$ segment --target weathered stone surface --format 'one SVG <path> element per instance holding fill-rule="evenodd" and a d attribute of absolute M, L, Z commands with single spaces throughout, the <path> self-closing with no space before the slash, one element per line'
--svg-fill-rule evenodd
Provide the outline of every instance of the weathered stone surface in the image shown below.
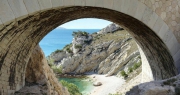
<path fill-rule="evenodd" d="M 72 41 L 72 50 L 74 54 L 75 54 L 80 51 L 80 49 L 84 47 L 85 45 L 85 43 L 87 43 L 91 41 L 92 40 L 92 36 L 89 34 L 85 35 L 87 36 L 82 36 L 84 35 L 74 37 Z M 81 46 L 79 48 L 75 47 L 77 46 Z"/>
<path fill-rule="evenodd" d="M 32 53 L 27 66 L 28 68 L 26 70 L 25 77 L 25 81 L 30 83 L 34 83 L 43 84 L 41 85 L 46 84 L 47 79 L 46 79 L 44 71 L 43 64 L 47 64 L 45 63 L 43 63 L 44 57 L 41 51 L 40 52 L 40 48 L 41 47 L 37 46 Z M 38 82 L 41 81 L 43 82 Z M 46 81 L 43 81 L 44 80 Z"/>
<path fill-rule="evenodd" d="M 29 60 L 28 65 L 26 70 L 25 83 L 25 87 L 24 87 L 18 91 L 17 91 L 15 95 L 29 94 L 32 93 L 39 95 L 45 95 L 43 94 L 52 95 L 69 95 L 68 91 L 61 85 L 55 76 L 55 75 L 47 63 L 46 59 L 45 58 L 44 54 L 39 46 L 37 46 L 33 51 Z"/>
<path fill-rule="evenodd" d="M 179 86 L 180 82 L 179 83 L 180 79 L 180 75 L 178 75 L 169 79 L 158 81 L 154 81 L 140 84 L 134 87 L 129 91 L 125 94 L 128 95 L 178 95 L 180 94 L 179 89 L 180 91 L 180 84 Z"/>
<path fill-rule="evenodd" d="M 1 6 L 1 10 L 0 15 L 2 22 L 5 23 L 14 19 L 15 19 L 15 15 L 14 15 L 12 10 L 11 9 L 10 5 L 9 5 L 7 0 L 2 0 L 0 6 Z"/>
<path fill-rule="evenodd" d="M 48 63 L 50 63 L 55 62 L 53 63 L 57 65 L 63 58 L 65 58 L 70 55 L 71 54 L 69 54 L 64 51 L 60 52 L 57 52 L 53 53 L 47 57 L 48 61 Z"/>
<path fill-rule="evenodd" d="M 27 10 L 24 4 L 23 0 L 16 0 L 18 1 L 10 0 L 6 0 L 8 1 L 11 8 L 16 18 L 23 16 L 28 14 Z"/>
<path fill-rule="evenodd" d="M 157 14 L 161 20 L 162 19 L 165 23 L 166 21 L 166 23 L 173 32 L 176 37 L 176 38 L 178 41 L 179 43 L 180 41 L 179 28 L 178 28 L 179 26 L 178 25 L 180 22 L 179 20 L 176 20 L 179 18 L 180 10 L 179 12 L 180 8 L 179 3 L 180 1 L 178 0 L 137 0 L 143 3 Z"/>

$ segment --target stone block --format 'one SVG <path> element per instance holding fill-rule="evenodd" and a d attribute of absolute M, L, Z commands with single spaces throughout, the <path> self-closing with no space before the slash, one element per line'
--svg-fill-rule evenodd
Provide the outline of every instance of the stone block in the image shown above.
<path fill-rule="evenodd" d="M 1 84 L 2 80 L 1 82 L 0 80 L 0 92 L 2 88 L 3 90 L 3 85 Z M 0 95 L 2 95 L 1 92 Z"/>
<path fill-rule="evenodd" d="M 165 36 L 164 34 L 162 41 L 163 39 L 163 41 L 167 46 L 168 40 L 169 42 L 172 36 L 173 35 L 174 35 L 171 30 L 167 30 L 169 31 L 165 32 Z"/>
<path fill-rule="evenodd" d="M 103 7 L 104 0 L 95 0 L 95 6 L 98 7 Z"/>
<path fill-rule="evenodd" d="M 129 8 L 131 3 L 130 4 L 131 0 L 122 0 L 121 8 L 121 12 L 127 14 Z"/>
<path fill-rule="evenodd" d="M 141 19 L 143 15 L 146 8 L 146 7 L 147 6 L 142 3 L 138 3 L 138 6 L 134 17 L 137 19 L 141 21 Z"/>
<path fill-rule="evenodd" d="M 74 0 L 63 0 L 63 6 L 74 6 L 75 2 L 74 4 Z"/>
<path fill-rule="evenodd" d="M 154 25 L 153 30 L 158 36 L 158 34 L 159 32 L 164 23 L 164 21 L 159 17 L 158 17 Z"/>
<path fill-rule="evenodd" d="M 133 17 L 134 17 L 135 14 L 137 9 L 138 5 L 139 2 L 136 0 L 131 0 L 129 4 L 131 4 L 128 6 L 130 6 L 128 10 L 127 14 Z"/>
<path fill-rule="evenodd" d="M 103 6 L 104 8 L 113 9 L 114 0 L 105 0 L 103 1 L 104 5 Z"/>
<path fill-rule="evenodd" d="M 2 85 L 7 86 L 9 85 L 9 82 L 7 80 L 10 78 L 8 77 L 9 78 L 5 77 L 3 80 L 3 81 Z"/>
<path fill-rule="evenodd" d="M 0 36 L 1 38 L 4 33 L 2 33 L 6 31 L 2 30 L 4 27 L 3 23 L 2 22 L 0 18 L 0 27 L 1 33 L 0 31 Z"/>
<path fill-rule="evenodd" d="M 52 6 L 53 8 L 63 6 L 63 0 L 51 0 L 52 4 Z"/>
<path fill-rule="evenodd" d="M 176 62 L 175 60 L 175 64 L 178 70 L 178 71 L 180 75 L 180 57 Z"/>
<path fill-rule="evenodd" d="M 159 37 L 164 41 L 166 41 L 164 40 L 163 39 L 165 35 L 169 30 L 169 28 L 167 24 L 165 23 L 164 22 L 158 34 Z M 165 43 L 166 42 L 164 42 L 164 43 Z"/>
<path fill-rule="evenodd" d="M 7 49 L 7 45 L 3 43 L 0 43 L 0 47 L 5 50 Z"/>
<path fill-rule="evenodd" d="M 85 0 L 74 0 L 75 4 L 73 5 L 78 6 L 85 6 L 86 3 Z"/>
<path fill-rule="evenodd" d="M 178 71 L 179 74 L 180 72 L 180 57 L 176 62 L 175 60 L 175 65 Z"/>
<path fill-rule="evenodd" d="M 97 0 L 86 0 L 85 3 L 86 1 L 86 6 L 95 6 L 95 1 Z"/>
<path fill-rule="evenodd" d="M 51 0 L 38 0 L 40 7 L 41 10 L 46 10 L 52 8 L 52 5 Z"/>
<path fill-rule="evenodd" d="M 113 6 L 114 10 L 116 10 L 120 12 L 121 12 L 121 6 L 120 8 L 122 1 L 123 0 L 114 0 L 114 2 Z"/>
<path fill-rule="evenodd" d="M 148 7 L 146 7 L 145 11 L 142 17 L 142 20 L 141 20 L 143 23 L 147 25 L 150 20 L 150 18 L 153 13 L 153 11 Z"/>
<path fill-rule="evenodd" d="M 180 48 L 177 53 L 173 56 L 173 58 L 175 62 L 179 60 L 180 58 Z M 180 63 L 179 64 L 180 66 Z M 176 67 L 177 67 L 177 66 L 176 65 Z"/>
<path fill-rule="evenodd" d="M 23 16 L 28 14 L 28 13 L 24 4 L 23 0 L 8 0 L 8 1 L 13 12 L 16 18 Z"/>
<path fill-rule="evenodd" d="M 5 23 L 15 19 L 15 17 L 12 10 L 11 9 L 11 8 L 7 0 L 1 0 L 0 7 L 0 16 L 2 23 Z"/>
<path fill-rule="evenodd" d="M 150 17 L 149 22 L 147 24 L 153 31 L 153 28 L 157 20 L 158 16 L 154 11 Z"/>
<path fill-rule="evenodd" d="M 169 49 L 172 56 L 173 56 L 177 53 L 180 48 L 180 45 L 177 40 L 175 36 L 173 35 L 172 35 L 170 40 L 167 42 L 167 46 Z"/>
<path fill-rule="evenodd" d="M 40 7 L 39 4 L 37 0 L 24 0 L 24 3 L 26 7 L 29 14 L 39 11 L 40 11 Z"/>
<path fill-rule="evenodd" d="M 0 28 L 1 30 L 3 26 L 4 26 L 0 17 Z"/>
<path fill-rule="evenodd" d="M 7 74 L 7 67 L 4 65 L 2 65 L 1 72 L 2 72 L 1 76 L 5 76 L 7 76 L 3 74 Z M 4 77 L 4 78 L 5 78 L 6 77 Z"/>

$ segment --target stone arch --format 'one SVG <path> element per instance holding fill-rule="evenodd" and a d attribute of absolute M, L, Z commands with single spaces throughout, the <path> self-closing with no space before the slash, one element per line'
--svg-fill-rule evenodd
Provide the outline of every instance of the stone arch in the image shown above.
<path fill-rule="evenodd" d="M 153 75 L 152 77 L 157 80 L 166 78 L 171 77 L 177 74 L 176 67 L 179 67 L 178 62 L 179 64 L 180 47 L 179 43 L 177 39 L 179 39 L 178 35 L 173 34 L 174 30 L 172 29 L 175 27 L 170 27 L 169 23 L 165 22 L 163 18 L 160 16 L 150 7 L 142 0 L 103 0 L 1 0 L 0 7 L 0 53 L 0 84 L 2 84 L 0 92 L 7 93 L 12 93 L 20 89 L 24 85 L 24 81 L 26 66 L 30 56 L 31 52 L 34 48 L 45 35 L 50 31 L 59 25 L 72 20 L 80 18 L 85 18 L 90 17 L 106 19 L 116 23 L 122 26 L 129 31 L 130 34 L 132 34 L 144 52 L 152 70 Z M 176 66 L 173 65 L 175 61 Z"/>

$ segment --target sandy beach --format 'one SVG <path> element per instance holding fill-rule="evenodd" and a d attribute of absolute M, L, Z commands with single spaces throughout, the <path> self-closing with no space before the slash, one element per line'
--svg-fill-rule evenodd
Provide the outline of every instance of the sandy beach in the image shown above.
<path fill-rule="evenodd" d="M 106 75 L 103 75 L 93 74 L 88 76 L 93 79 L 94 82 L 100 82 L 103 84 L 100 86 L 98 86 L 93 89 L 90 94 L 91 95 L 109 95 L 109 93 L 115 93 L 117 90 L 117 88 L 121 87 L 121 86 L 124 82 L 125 80 L 121 78 L 115 77 L 117 76 L 112 76 L 106 77 Z"/>

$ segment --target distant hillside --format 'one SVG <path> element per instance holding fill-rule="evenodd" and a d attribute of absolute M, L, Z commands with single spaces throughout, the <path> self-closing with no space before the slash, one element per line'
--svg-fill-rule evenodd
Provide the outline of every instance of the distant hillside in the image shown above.
<path fill-rule="evenodd" d="M 58 27 L 58 29 L 67 29 L 63 27 L 62 27 Z"/>

